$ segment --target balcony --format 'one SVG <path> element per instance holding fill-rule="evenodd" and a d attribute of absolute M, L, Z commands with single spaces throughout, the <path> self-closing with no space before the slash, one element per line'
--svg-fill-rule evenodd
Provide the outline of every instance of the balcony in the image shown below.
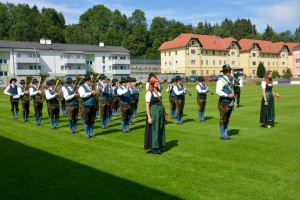
<path fill-rule="evenodd" d="M 75 74 L 80 75 L 85 75 L 86 73 L 86 69 L 82 69 L 78 70 L 74 69 L 70 69 L 68 70 L 62 71 L 65 72 L 66 75 L 77 75 Z"/>
<path fill-rule="evenodd" d="M 39 59 L 41 58 L 27 58 L 17 57 L 16 59 L 16 63 L 27 63 L 34 64 L 32 63 L 37 64 L 41 61 Z"/>
<path fill-rule="evenodd" d="M 123 70 L 120 69 L 116 70 L 112 70 L 112 74 L 115 75 L 119 74 L 126 75 L 124 74 L 129 75 L 130 75 L 131 71 L 129 70 Z"/>
<path fill-rule="evenodd" d="M 42 72 L 41 71 L 40 69 L 25 69 L 23 70 L 20 69 L 16 70 L 16 75 L 20 76 L 29 75 L 37 75 Z"/>
<path fill-rule="evenodd" d="M 129 65 L 130 64 L 130 60 L 112 60 L 112 64 L 115 65 Z"/>
<path fill-rule="evenodd" d="M 85 64 L 85 59 L 62 59 L 61 62 L 62 65 L 69 64 Z"/>

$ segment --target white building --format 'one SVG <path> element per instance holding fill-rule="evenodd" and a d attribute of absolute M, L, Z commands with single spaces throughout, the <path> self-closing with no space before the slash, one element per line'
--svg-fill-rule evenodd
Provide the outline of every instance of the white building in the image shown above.
<path fill-rule="evenodd" d="M 102 74 L 102 73 L 111 78 L 119 78 L 122 76 L 130 76 L 130 52 L 125 48 L 117 46 L 105 46 L 102 42 L 97 45 L 87 45 L 67 44 L 53 43 L 49 40 L 41 39 L 39 43 L 35 42 L 4 41 L 0 39 L 0 76 L 17 77 L 19 76 L 32 75 L 36 76 L 40 73 L 46 73 L 53 77 L 54 76 L 61 77 L 66 76 L 83 75 L 87 73 L 92 74 L 96 72 Z"/>

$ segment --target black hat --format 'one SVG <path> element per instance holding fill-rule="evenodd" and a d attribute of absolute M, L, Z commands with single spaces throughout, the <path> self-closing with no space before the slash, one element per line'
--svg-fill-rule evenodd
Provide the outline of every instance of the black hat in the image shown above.
<path fill-rule="evenodd" d="M 181 80 L 183 79 L 179 76 L 176 76 L 175 79 L 176 81 Z"/>
<path fill-rule="evenodd" d="M 150 73 L 148 77 L 149 80 L 150 78 L 155 76 L 155 74 L 154 73 Z"/>
<path fill-rule="evenodd" d="M 65 83 L 69 83 L 73 82 L 72 78 L 71 77 L 67 77 L 65 81 Z"/>
<path fill-rule="evenodd" d="M 119 79 L 116 78 L 112 79 L 112 83 L 118 82 L 118 80 Z"/>
<path fill-rule="evenodd" d="M 127 82 L 132 82 L 132 78 L 130 77 L 126 77 Z"/>
<path fill-rule="evenodd" d="M 229 64 L 226 64 L 222 66 L 222 71 L 220 72 L 228 72 L 232 70 Z"/>
<path fill-rule="evenodd" d="M 136 82 L 136 78 L 131 78 L 131 82 Z"/>
<path fill-rule="evenodd" d="M 97 78 L 101 80 L 102 79 L 106 79 L 107 77 L 103 74 L 99 74 L 101 75 Z"/>
<path fill-rule="evenodd" d="M 20 84 L 25 84 L 25 80 L 23 79 L 21 79 L 20 82 Z"/>
<path fill-rule="evenodd" d="M 31 83 L 35 83 L 40 82 L 35 78 L 33 78 L 31 82 Z"/>
<path fill-rule="evenodd" d="M 204 81 L 204 80 L 203 76 L 198 76 L 197 80 L 200 81 Z"/>
<path fill-rule="evenodd" d="M 120 81 L 118 82 L 120 83 L 127 82 L 127 79 L 123 77 L 122 77 Z"/>
<path fill-rule="evenodd" d="M 110 82 L 110 79 L 109 78 L 105 79 L 108 81 L 106 82 Z"/>
<path fill-rule="evenodd" d="M 10 81 L 10 85 L 12 82 L 13 81 L 17 82 L 17 79 L 15 78 L 11 78 Z"/>
<path fill-rule="evenodd" d="M 177 78 L 172 78 L 170 82 L 170 83 L 174 83 L 176 79 Z"/>
<path fill-rule="evenodd" d="M 46 84 L 46 85 L 50 85 L 54 84 L 53 80 L 51 79 L 47 81 Z"/>
<path fill-rule="evenodd" d="M 89 74 L 85 74 L 87 75 L 84 75 L 83 79 L 84 81 L 91 80 L 91 78 Z"/>

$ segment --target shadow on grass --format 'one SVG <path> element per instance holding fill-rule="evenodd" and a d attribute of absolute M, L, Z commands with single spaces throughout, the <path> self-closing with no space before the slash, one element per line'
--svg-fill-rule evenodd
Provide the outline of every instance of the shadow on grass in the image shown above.
<path fill-rule="evenodd" d="M 183 123 L 191 122 L 194 122 L 196 120 L 194 119 L 185 119 L 184 118 Z"/>
<path fill-rule="evenodd" d="M 92 168 L 48 153 L 16 142 L 0 136 L 0 160 L 0 172 L 1 176 L 0 183 L 1 187 L 0 190 L 2 199 L 29 199 L 33 200 L 38 199 L 53 199 L 57 200 L 74 199 L 111 199 L 163 199 L 180 199 L 180 198 L 155 190 L 128 180 L 123 179 Z"/>
<path fill-rule="evenodd" d="M 231 136 L 235 135 L 239 135 L 239 131 L 241 130 L 238 129 L 232 129 L 228 131 L 228 135 Z"/>
<path fill-rule="evenodd" d="M 204 118 L 205 120 L 216 119 L 214 117 L 208 116 Z"/>
<path fill-rule="evenodd" d="M 165 146 L 166 145 L 163 149 L 163 152 L 166 152 L 177 146 L 180 146 L 178 144 L 178 140 L 173 140 L 166 142 Z"/>

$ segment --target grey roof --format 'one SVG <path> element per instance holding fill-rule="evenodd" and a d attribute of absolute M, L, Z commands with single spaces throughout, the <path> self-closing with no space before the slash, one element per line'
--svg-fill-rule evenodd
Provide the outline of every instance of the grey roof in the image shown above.
<path fill-rule="evenodd" d="M 126 53 L 130 54 L 130 51 L 129 51 L 123 47 L 119 46 L 107 46 L 101 47 L 97 45 L 91 45 L 75 44 L 71 44 L 53 43 L 49 45 L 43 44 L 38 43 L 40 42 L 28 42 L 14 41 L 10 41 L 0 40 L 0 48 L 10 48 L 27 49 L 31 49 L 35 48 L 37 50 L 46 50 L 53 49 L 51 50 L 71 51 L 75 51 L 96 52 L 105 52 Z"/>

